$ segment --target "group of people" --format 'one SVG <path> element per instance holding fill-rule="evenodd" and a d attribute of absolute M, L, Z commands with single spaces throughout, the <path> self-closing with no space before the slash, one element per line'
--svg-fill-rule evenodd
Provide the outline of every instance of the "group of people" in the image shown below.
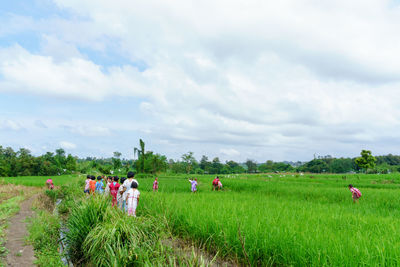
<path fill-rule="evenodd" d="M 222 190 L 223 185 L 218 176 L 216 176 L 216 177 L 212 182 L 212 189 L 213 191 L 217 191 Z M 193 178 L 195 179 L 189 179 L 189 181 L 191 185 L 191 192 L 195 193 L 196 191 L 197 193 L 197 184 L 198 186 L 197 178 Z"/>
<path fill-rule="evenodd" d="M 133 216 L 136 217 L 136 209 L 138 205 L 140 197 L 140 191 L 138 190 L 139 182 L 133 177 L 135 176 L 134 172 L 128 172 L 127 178 L 123 177 L 119 178 L 118 176 L 108 176 L 106 180 L 106 185 L 103 181 L 104 177 L 98 176 L 96 182 L 96 177 L 92 175 L 87 175 L 84 191 L 86 194 L 91 195 L 97 194 L 112 197 L 112 206 L 118 207 L 123 211 L 127 212 L 129 216 Z M 157 184 L 157 190 L 158 188 L 158 182 Z"/>
<path fill-rule="evenodd" d="M 103 181 L 104 177 L 98 176 L 96 182 L 96 177 L 92 175 L 87 175 L 84 192 L 89 195 L 99 194 L 112 197 L 112 206 L 115 206 L 128 213 L 128 215 L 136 217 L 136 209 L 138 205 L 140 197 L 140 191 L 138 190 L 139 182 L 133 177 L 135 176 L 134 172 L 128 172 L 127 178 L 124 177 L 120 178 L 117 176 L 108 176 L 105 185 Z M 350 184 L 348 187 L 352 194 L 353 202 L 358 202 L 359 198 L 362 196 L 361 191 Z M 223 186 L 218 175 L 212 182 L 212 190 L 217 191 L 222 190 Z M 198 183 L 196 178 L 192 179 L 188 179 L 191 185 L 191 192 L 196 193 Z M 153 183 L 153 192 L 157 192 L 159 187 L 158 177 L 156 177 Z M 49 189 L 54 189 L 53 180 L 49 179 L 45 182 Z"/>
<path fill-rule="evenodd" d="M 359 198 L 363 195 L 362 194 L 360 190 L 356 188 L 351 184 L 349 184 L 348 187 L 352 194 L 353 201 L 354 203 L 358 203 Z M 213 191 L 217 191 L 222 190 L 223 185 L 222 184 L 219 177 L 217 175 L 216 177 L 212 182 L 212 189 Z M 197 178 L 193 178 L 195 179 L 189 179 L 189 181 L 191 185 L 191 192 L 196 193 L 197 191 L 197 184 L 198 186 Z"/>

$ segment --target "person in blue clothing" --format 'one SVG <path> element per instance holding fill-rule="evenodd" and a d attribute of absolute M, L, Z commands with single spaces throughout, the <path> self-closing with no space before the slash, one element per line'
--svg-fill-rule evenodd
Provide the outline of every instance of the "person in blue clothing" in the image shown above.
<path fill-rule="evenodd" d="M 98 175 L 97 180 L 95 187 L 96 193 L 101 194 L 103 194 L 104 190 L 104 187 L 103 189 L 104 185 L 102 179 L 102 178 L 103 177 L 99 176 Z"/>

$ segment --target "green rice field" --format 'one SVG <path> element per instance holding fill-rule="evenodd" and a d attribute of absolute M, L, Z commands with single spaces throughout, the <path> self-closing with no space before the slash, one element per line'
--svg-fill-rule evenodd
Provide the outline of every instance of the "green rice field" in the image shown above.
<path fill-rule="evenodd" d="M 190 192 L 190 184 L 185 178 L 159 177 L 160 191 L 156 193 L 151 192 L 151 180 L 141 180 L 139 188 L 142 192 L 140 205 L 138 209 L 139 214 L 147 214 L 164 217 L 175 234 L 181 237 L 191 239 L 223 257 L 234 258 L 245 265 L 324 266 L 358 266 L 365 265 L 396 266 L 400 265 L 400 201 L 400 175 L 393 175 L 284 175 L 241 175 L 222 178 L 224 190 L 219 192 L 211 191 L 212 177 L 203 176 L 199 178 L 199 192 L 194 194 Z M 358 204 L 353 204 L 350 192 L 346 186 L 351 183 L 361 190 L 363 194 Z"/>
<path fill-rule="evenodd" d="M 46 180 L 50 178 L 52 179 L 55 186 L 64 185 L 75 181 L 79 179 L 85 179 L 81 177 L 87 177 L 83 175 L 61 175 L 59 176 L 30 176 L 10 177 L 6 177 L 0 178 L 0 183 L 7 184 L 11 184 L 29 186 L 41 187 L 46 185 Z"/>
<path fill-rule="evenodd" d="M 139 217 L 153 217 L 166 224 L 168 228 L 176 237 L 195 242 L 200 247 L 204 248 L 211 254 L 217 254 L 219 258 L 235 261 L 242 265 L 263 266 L 400 266 L 400 175 L 396 174 L 376 175 L 353 174 L 341 175 L 280 174 L 230 175 L 220 176 L 224 187 L 222 191 L 211 191 L 211 183 L 214 176 L 207 175 L 197 176 L 199 184 L 197 193 L 191 193 L 188 179 L 195 176 L 159 176 L 159 192 L 152 192 L 152 179 L 139 179 L 141 196 L 137 213 Z M 11 182 L 27 185 L 42 186 L 46 178 L 31 177 L 6 178 Z M 350 183 L 361 190 L 362 194 L 359 203 L 354 204 L 350 192 L 347 187 Z M 86 179 L 82 176 L 60 176 L 55 179 L 56 185 L 73 181 Z"/>

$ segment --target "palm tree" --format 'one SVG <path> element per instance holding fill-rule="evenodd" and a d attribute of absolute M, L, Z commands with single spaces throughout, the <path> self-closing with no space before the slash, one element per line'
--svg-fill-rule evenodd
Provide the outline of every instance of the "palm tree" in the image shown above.
<path fill-rule="evenodd" d="M 135 147 L 134 150 L 134 157 L 135 159 L 137 153 L 138 155 L 138 160 L 140 165 L 139 167 L 139 171 L 142 172 L 144 171 L 144 167 L 145 149 L 145 144 L 143 140 L 141 138 L 139 141 L 140 145 L 140 149 Z"/>

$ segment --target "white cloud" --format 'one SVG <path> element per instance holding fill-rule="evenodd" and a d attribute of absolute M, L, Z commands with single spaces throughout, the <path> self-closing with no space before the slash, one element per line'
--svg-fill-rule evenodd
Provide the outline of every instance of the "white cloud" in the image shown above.
<path fill-rule="evenodd" d="M 7 120 L 0 121 L 0 129 L 3 130 L 19 131 L 24 129 L 22 125 L 21 124 L 17 122 L 12 120 L 6 119 Z"/>
<path fill-rule="evenodd" d="M 185 142 L 193 146 L 197 144 L 219 144 L 215 149 L 226 156 L 249 156 L 242 151 L 250 151 L 261 158 L 270 155 L 291 156 L 291 151 L 298 155 L 333 150 L 351 151 L 354 147 L 345 148 L 350 141 L 354 146 L 391 139 L 400 129 L 400 98 L 397 93 L 400 83 L 400 37 L 397 33 L 400 22 L 400 8 L 380 0 L 333 1 L 324 3 L 320 1 L 267 1 L 251 0 L 243 2 L 222 0 L 194 2 L 180 1 L 169 2 L 157 1 L 54 0 L 59 7 L 77 15 L 70 19 L 51 18 L 47 20 L 33 21 L 29 27 L 42 33 L 42 46 L 40 52 L 32 52 L 18 45 L 0 49 L 0 92 L 20 92 L 59 98 L 99 102 L 114 98 L 140 98 L 139 110 L 144 114 L 146 123 L 139 128 L 151 138 L 166 140 L 166 144 Z M 78 125 L 69 128 L 72 133 L 84 136 L 111 136 L 111 130 L 104 126 L 82 126 Z M 84 53 L 85 48 L 113 57 L 115 52 L 128 61 L 115 66 L 103 65 Z M 148 67 L 140 72 L 135 64 L 142 60 Z M 28 25 L 24 19 L 18 24 L 15 17 L 10 23 L 14 25 Z M 259 152 L 253 147 L 264 147 L 266 152 Z"/>
<path fill-rule="evenodd" d="M 99 126 L 68 126 L 68 127 L 72 133 L 75 133 L 84 136 L 107 136 L 111 135 L 111 131 L 107 127 Z"/>
<path fill-rule="evenodd" d="M 47 126 L 43 121 L 39 120 L 35 120 L 34 125 L 39 128 L 45 129 L 49 128 Z"/>
<path fill-rule="evenodd" d="M 236 157 L 240 155 L 240 152 L 235 149 L 231 148 L 229 149 L 221 149 L 219 150 L 221 154 L 222 154 L 231 158 L 234 157 Z"/>
<path fill-rule="evenodd" d="M 77 147 L 77 145 L 73 143 L 65 141 L 60 141 L 59 144 L 62 147 L 60 148 L 67 149 L 76 149 Z"/>

